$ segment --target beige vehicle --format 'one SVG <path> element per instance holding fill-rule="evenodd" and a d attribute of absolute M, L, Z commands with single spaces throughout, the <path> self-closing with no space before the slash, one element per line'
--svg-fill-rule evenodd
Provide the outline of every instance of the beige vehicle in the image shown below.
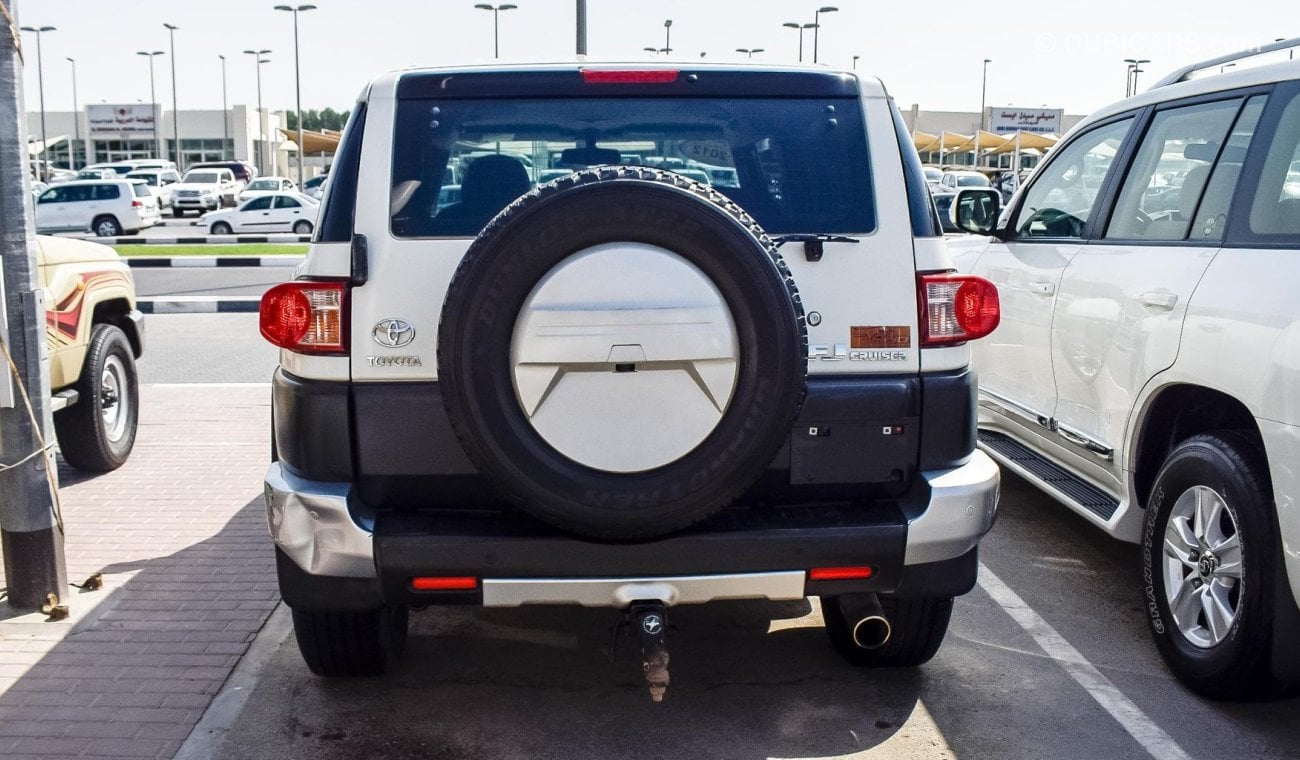
<path fill-rule="evenodd" d="M 122 466 L 133 448 L 138 420 L 138 383 L 135 362 L 143 351 L 143 320 L 136 304 L 133 276 L 112 248 L 93 242 L 38 235 L 37 242 L 40 283 L 44 291 L 54 423 L 61 452 L 69 465 L 82 470 L 104 472 Z"/>

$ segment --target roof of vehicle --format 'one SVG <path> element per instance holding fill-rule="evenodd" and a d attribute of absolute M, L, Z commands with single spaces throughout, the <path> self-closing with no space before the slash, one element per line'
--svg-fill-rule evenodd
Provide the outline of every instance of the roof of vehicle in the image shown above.
<path fill-rule="evenodd" d="M 706 75 L 710 73 L 751 73 L 769 75 L 789 74 L 818 75 L 848 83 L 856 80 L 861 95 L 865 97 L 888 97 L 881 80 L 851 71 L 844 71 L 818 65 L 743 63 L 707 63 L 700 61 L 665 62 L 614 60 L 575 60 L 566 62 L 506 63 L 429 67 L 411 67 L 380 74 L 373 78 L 366 92 L 371 92 L 376 85 L 388 89 L 397 78 L 413 75 L 427 74 L 440 76 L 460 74 L 516 74 L 591 70 L 608 71 L 677 71 L 688 77 L 692 74 Z"/>
<path fill-rule="evenodd" d="M 58 186 L 62 187 L 86 185 L 97 185 L 116 184 L 122 182 L 134 184 L 145 182 L 139 179 L 132 179 L 122 175 L 116 179 L 91 179 L 79 180 L 75 179 L 58 183 Z"/>

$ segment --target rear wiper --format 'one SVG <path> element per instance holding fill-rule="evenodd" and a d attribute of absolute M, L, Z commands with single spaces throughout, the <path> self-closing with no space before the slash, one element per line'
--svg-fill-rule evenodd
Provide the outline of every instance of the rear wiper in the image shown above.
<path fill-rule="evenodd" d="M 774 239 L 778 247 L 793 242 L 802 242 L 804 246 L 804 254 L 807 261 L 816 262 L 822 259 L 824 252 L 824 243 L 860 243 L 858 239 L 846 236 L 825 234 L 811 234 L 805 233 L 780 236 Z"/>

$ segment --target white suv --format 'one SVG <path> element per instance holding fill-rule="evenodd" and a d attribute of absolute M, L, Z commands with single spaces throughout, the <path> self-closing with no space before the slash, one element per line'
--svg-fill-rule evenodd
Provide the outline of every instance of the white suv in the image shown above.
<path fill-rule="evenodd" d="M 205 168 L 192 169 L 186 173 L 179 183 L 173 186 L 171 201 L 172 215 L 176 217 L 183 217 L 190 209 L 201 213 L 217 209 L 225 205 L 227 197 L 233 197 L 237 190 L 236 178 L 231 170 L 222 168 Z"/>
<path fill-rule="evenodd" d="M 51 186 L 36 199 L 35 215 L 36 229 L 40 233 L 93 231 L 97 236 L 106 237 L 137 233 L 160 222 L 158 201 L 143 180 L 112 180 L 69 181 Z"/>
<path fill-rule="evenodd" d="M 274 461 L 265 480 L 283 598 L 292 609 L 299 646 L 313 672 L 352 676 L 386 669 L 406 636 L 408 609 L 443 604 L 575 604 L 621 608 L 639 637 L 652 697 L 666 686 L 665 607 L 723 599 L 820 599 L 830 638 L 846 659 L 859 666 L 910 666 L 928 661 L 944 638 L 954 598 L 975 583 L 977 542 L 994 521 L 999 471 L 975 446 L 974 378 L 968 367 L 970 343 L 997 325 L 997 294 L 984 279 L 956 275 L 929 200 L 920 163 L 896 107 L 878 80 L 818 68 L 568 65 L 407 70 L 375 78 L 357 104 L 330 175 L 315 240 L 294 281 L 272 288 L 262 300 L 261 330 L 282 351 L 273 391 Z M 702 165 L 728 181 L 710 186 L 664 168 Z M 447 185 L 460 180 L 457 200 L 441 203 Z M 558 168 L 562 176 L 538 186 L 537 178 Z"/>
<path fill-rule="evenodd" d="M 1140 544 L 1142 604 L 1160 652 L 1181 680 L 1205 695 L 1227 698 L 1271 697 L 1300 682 L 1300 305 L 1300 189 L 1287 175 L 1300 156 L 1300 61 L 1190 79 L 1190 74 L 1236 60 L 1228 57 L 1182 70 L 1145 93 L 1100 111 L 1076 127 L 1047 158 L 995 224 L 997 200 L 983 191 L 959 191 L 953 209 L 963 227 L 991 235 L 953 243 L 959 268 L 995 281 L 1003 300 L 1003 321 L 995 338 L 975 344 L 975 364 L 980 373 L 980 444 L 998 460 L 1113 536 Z"/>

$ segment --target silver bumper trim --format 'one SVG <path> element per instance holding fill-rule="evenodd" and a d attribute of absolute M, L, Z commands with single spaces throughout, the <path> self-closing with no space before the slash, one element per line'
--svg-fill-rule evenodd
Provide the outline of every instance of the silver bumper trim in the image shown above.
<path fill-rule="evenodd" d="M 300 568 L 313 575 L 365 578 L 376 578 L 372 534 L 355 523 L 350 516 L 347 505 L 349 486 L 345 484 L 307 480 L 287 472 L 279 462 L 270 464 L 265 477 L 265 493 L 270 532 L 278 547 L 297 563 Z"/>
<path fill-rule="evenodd" d="M 482 581 L 483 603 L 485 607 L 514 607 L 526 604 L 576 604 L 588 607 L 625 607 L 637 600 L 657 600 L 667 605 L 694 604 L 733 599 L 797 600 L 804 597 L 805 572 L 801 571 L 647 578 L 516 579 L 486 579 Z"/>
<path fill-rule="evenodd" d="M 976 546 L 979 539 L 991 529 L 996 515 L 1000 484 L 1000 472 L 997 465 L 982 451 L 976 450 L 966 464 L 950 470 L 922 472 L 931 487 L 930 504 L 924 513 L 909 523 L 904 564 L 910 565 L 940 561 L 962 556 Z"/>

